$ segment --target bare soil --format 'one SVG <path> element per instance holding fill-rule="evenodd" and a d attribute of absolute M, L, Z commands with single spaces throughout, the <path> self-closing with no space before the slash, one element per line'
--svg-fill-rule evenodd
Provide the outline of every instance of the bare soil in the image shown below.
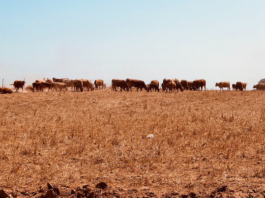
<path fill-rule="evenodd" d="M 114 92 L 105 90 L 79 93 L 71 92 L 16 93 L 9 95 L 0 95 L 0 187 L 11 197 L 44 197 L 55 196 L 58 187 L 60 194 L 56 197 L 228 197 L 265 197 L 265 186 L 264 182 L 265 172 L 264 164 L 265 156 L 265 91 L 188 91 L 171 93 L 123 92 Z M 155 138 L 147 138 L 148 134 L 153 134 Z M 51 183 L 50 191 L 46 183 Z M 4 196 L 0 190 L 0 198 Z"/>

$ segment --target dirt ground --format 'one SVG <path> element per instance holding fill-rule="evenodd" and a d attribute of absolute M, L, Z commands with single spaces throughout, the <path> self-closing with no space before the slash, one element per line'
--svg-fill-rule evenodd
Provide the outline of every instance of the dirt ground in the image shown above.
<path fill-rule="evenodd" d="M 114 92 L 105 90 L 79 93 L 71 92 L 16 93 L 9 95 L 0 95 L 0 190 L 0 198 L 5 196 L 4 192 L 11 197 L 68 197 L 265 197 L 265 170 L 264 166 L 265 154 L 265 91 L 188 91 L 171 93 L 124 92 Z M 153 133 L 153 138 L 146 137 Z"/>

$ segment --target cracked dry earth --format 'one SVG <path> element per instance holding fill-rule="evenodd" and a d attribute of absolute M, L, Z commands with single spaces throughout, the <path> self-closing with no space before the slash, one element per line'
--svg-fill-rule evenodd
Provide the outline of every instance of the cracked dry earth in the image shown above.
<path fill-rule="evenodd" d="M 264 167 L 265 153 L 264 139 L 265 133 L 265 91 L 188 91 L 171 93 L 123 92 L 114 92 L 107 89 L 98 91 L 78 93 L 69 91 L 65 92 L 19 93 L 8 95 L 0 95 L 0 198 L 5 197 L 265 197 L 264 181 L 265 171 Z M 149 134 L 154 134 L 154 138 L 147 138 Z"/>

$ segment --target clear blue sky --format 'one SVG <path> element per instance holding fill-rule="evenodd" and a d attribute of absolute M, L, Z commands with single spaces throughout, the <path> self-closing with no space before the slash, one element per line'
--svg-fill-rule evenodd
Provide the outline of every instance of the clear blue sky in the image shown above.
<path fill-rule="evenodd" d="M 100 78 L 110 84 L 112 78 L 124 79 L 129 78 L 141 79 L 148 83 L 155 78 L 161 82 L 164 78 L 174 78 L 191 80 L 203 78 L 207 80 L 207 88 L 214 88 L 215 82 L 226 81 L 233 83 L 237 81 L 247 82 L 250 88 L 262 78 L 265 78 L 265 0 L 221 0 L 217 1 L 209 0 L 133 0 L 129 1 L 119 0 L 80 0 L 76 1 L 70 0 L 45 0 L 41 1 L 31 0 L 0 0 L 0 79 L 5 78 L 6 85 L 17 79 L 26 79 L 27 84 L 31 83 L 38 78 L 67 77 L 72 79 L 83 78 L 94 80 Z"/>

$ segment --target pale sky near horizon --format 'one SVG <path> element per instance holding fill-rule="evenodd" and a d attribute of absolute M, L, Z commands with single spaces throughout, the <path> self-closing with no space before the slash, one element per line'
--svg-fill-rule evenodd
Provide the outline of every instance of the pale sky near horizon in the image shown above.
<path fill-rule="evenodd" d="M 31 84 L 35 79 L 56 77 L 60 78 L 64 77 L 72 79 L 103 79 L 109 86 L 113 78 L 123 79 L 132 78 L 144 80 L 147 84 L 154 79 L 161 81 L 165 78 L 174 78 L 190 80 L 203 79 L 207 80 L 207 89 L 215 89 L 215 82 L 228 81 L 232 83 L 239 81 L 247 82 L 249 90 L 261 79 L 265 77 L 265 1 L 259 0 L 222 0 L 217 1 L 207 0 L 198 1 L 194 0 L 133 0 L 129 1 L 115 0 L 100 0 L 94 1 L 80 0 L 76 1 L 68 0 L 47 0 L 43 1 L 27 0 L 0 0 L 0 79 L 5 78 L 5 84 L 11 84 L 14 80 L 26 78 L 27 84 Z"/>

